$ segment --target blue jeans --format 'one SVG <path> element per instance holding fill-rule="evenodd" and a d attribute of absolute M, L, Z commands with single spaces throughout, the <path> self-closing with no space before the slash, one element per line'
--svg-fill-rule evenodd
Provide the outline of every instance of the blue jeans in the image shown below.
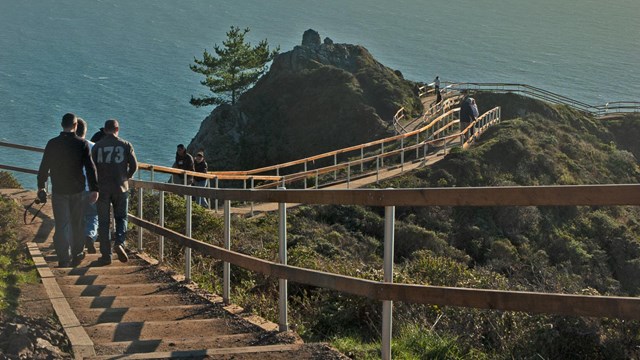
<path fill-rule="evenodd" d="M 115 225 L 115 232 L 114 245 L 124 245 L 126 236 L 128 212 L 128 200 L 129 196 L 128 192 L 116 193 L 112 193 L 100 192 L 97 204 L 98 219 L 99 223 L 98 230 L 98 237 L 100 244 L 100 251 L 103 258 L 110 258 L 112 251 L 110 233 L 110 207 L 113 206 Z"/>
<path fill-rule="evenodd" d="M 97 203 L 91 204 L 88 200 L 89 192 L 85 191 L 83 195 L 84 211 L 84 232 L 85 238 L 91 238 L 92 241 L 96 241 L 98 237 L 98 226 L 99 226 L 97 210 Z"/>
<path fill-rule="evenodd" d="M 196 197 L 195 200 L 195 202 L 199 205 L 204 207 L 208 207 L 208 203 L 207 198 L 203 197 Z M 207 181 L 206 179 L 202 180 L 196 180 L 193 182 L 193 186 L 206 187 Z"/>
<path fill-rule="evenodd" d="M 82 224 L 83 216 L 83 192 L 72 194 L 52 194 L 52 205 L 55 223 L 55 231 L 53 239 L 55 249 L 59 263 L 66 263 L 72 261 L 75 255 L 82 253 L 84 248 L 84 236 Z"/>

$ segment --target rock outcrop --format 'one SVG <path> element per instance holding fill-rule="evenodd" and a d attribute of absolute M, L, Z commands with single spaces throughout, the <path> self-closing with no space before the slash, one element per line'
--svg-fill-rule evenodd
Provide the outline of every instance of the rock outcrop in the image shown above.
<path fill-rule="evenodd" d="M 235 105 L 220 105 L 202 122 L 201 127 L 189 146 L 189 150 L 204 149 L 211 169 L 220 170 L 241 170 L 276 164 L 378 139 L 393 134 L 392 117 L 402 105 L 411 113 L 417 114 L 422 111 L 422 105 L 413 91 L 414 84 L 402 78 L 401 73 L 379 64 L 363 46 L 344 44 L 336 44 L 328 37 L 322 42 L 319 34 L 313 30 L 307 30 L 303 36 L 302 45 L 277 56 L 269 70 L 252 89 L 243 94 Z"/>

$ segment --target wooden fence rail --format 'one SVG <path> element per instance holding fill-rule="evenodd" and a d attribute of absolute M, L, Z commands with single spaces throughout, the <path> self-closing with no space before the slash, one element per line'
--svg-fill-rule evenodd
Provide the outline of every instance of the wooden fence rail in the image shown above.
<path fill-rule="evenodd" d="M 281 331 L 288 329 L 287 316 L 287 281 L 330 289 L 382 301 L 382 359 L 391 359 L 392 324 L 393 301 L 498 310 L 578 316 L 604 317 L 635 320 L 640 320 L 640 298 L 607 296 L 595 296 L 430 286 L 426 285 L 393 283 L 393 261 L 396 206 L 501 206 L 640 205 L 640 184 L 562 186 L 454 188 L 325 190 L 239 190 L 229 189 L 219 190 L 131 180 L 132 187 L 139 189 L 138 217 L 131 216 L 132 223 L 138 226 L 139 251 L 143 249 L 143 228 L 160 236 L 160 249 L 164 248 L 165 239 L 176 241 L 185 247 L 185 279 L 191 279 L 191 249 L 223 261 L 223 300 L 229 302 L 231 264 L 279 279 L 279 327 Z M 385 206 L 383 282 L 295 267 L 287 265 L 287 226 L 286 203 Z M 270 202 L 277 202 L 279 206 L 279 264 L 231 251 L 230 200 Z M 224 200 L 224 249 L 191 238 L 191 196 L 213 197 Z M 168 191 L 187 197 L 187 227 L 184 236 L 163 227 L 164 219 L 161 215 L 158 226 L 142 218 L 143 189 L 153 189 L 160 193 L 160 214 L 164 214 L 164 192 Z"/>

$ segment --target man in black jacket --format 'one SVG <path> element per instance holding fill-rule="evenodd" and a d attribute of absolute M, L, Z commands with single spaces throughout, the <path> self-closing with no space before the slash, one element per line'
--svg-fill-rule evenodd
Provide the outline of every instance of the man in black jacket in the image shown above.
<path fill-rule="evenodd" d="M 83 192 L 85 188 L 85 176 L 82 172 L 84 168 L 89 189 L 88 202 L 95 203 L 98 197 L 98 186 L 95 166 L 91 158 L 89 146 L 87 141 L 76 136 L 77 118 L 74 114 L 68 113 L 63 116 L 61 124 L 63 131 L 60 135 L 52 139 L 47 143 L 39 169 L 37 178 L 38 190 L 44 191 L 48 177 L 51 176 L 52 188 L 52 205 L 55 223 L 55 231 L 53 240 L 59 267 L 77 266 L 84 257 L 84 230 L 82 225 L 83 211 Z"/>
<path fill-rule="evenodd" d="M 128 262 L 128 257 L 124 248 L 127 228 L 128 210 L 128 181 L 137 170 L 137 161 L 132 143 L 118 137 L 119 129 L 119 124 L 117 120 L 106 120 L 104 128 L 105 136 L 95 144 L 92 150 L 92 156 L 97 168 L 97 173 L 100 180 L 100 197 L 97 204 L 98 218 L 98 234 L 101 256 L 99 260 L 103 266 L 111 263 L 110 214 L 110 207 L 113 206 L 113 212 L 116 230 L 113 249 L 121 262 Z"/>
<path fill-rule="evenodd" d="M 188 154 L 186 149 L 183 144 L 178 144 L 175 159 L 173 166 L 175 168 L 190 171 L 195 171 L 194 160 L 192 156 Z M 184 175 L 174 175 L 172 182 L 178 184 L 185 184 L 185 179 Z M 186 185 L 191 185 L 193 181 L 193 177 L 189 175 L 190 176 L 186 176 Z"/>

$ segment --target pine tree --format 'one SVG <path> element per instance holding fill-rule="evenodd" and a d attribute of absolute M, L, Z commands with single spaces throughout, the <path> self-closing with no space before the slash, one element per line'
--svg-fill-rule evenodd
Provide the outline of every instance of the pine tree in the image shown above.
<path fill-rule="evenodd" d="M 254 84 L 267 69 L 266 64 L 272 60 L 278 53 L 279 47 L 270 52 L 267 39 L 260 41 L 258 45 L 252 48 L 250 43 L 245 42 L 245 35 L 250 31 L 249 27 L 243 30 L 237 27 L 232 26 L 222 47 L 214 45 L 215 55 L 210 53 L 205 49 L 202 60 L 194 58 L 195 64 L 190 65 L 191 70 L 206 76 L 200 83 L 210 89 L 215 95 L 196 98 L 192 96 L 190 102 L 194 106 L 198 107 L 228 103 L 234 104 L 241 94 Z"/>

